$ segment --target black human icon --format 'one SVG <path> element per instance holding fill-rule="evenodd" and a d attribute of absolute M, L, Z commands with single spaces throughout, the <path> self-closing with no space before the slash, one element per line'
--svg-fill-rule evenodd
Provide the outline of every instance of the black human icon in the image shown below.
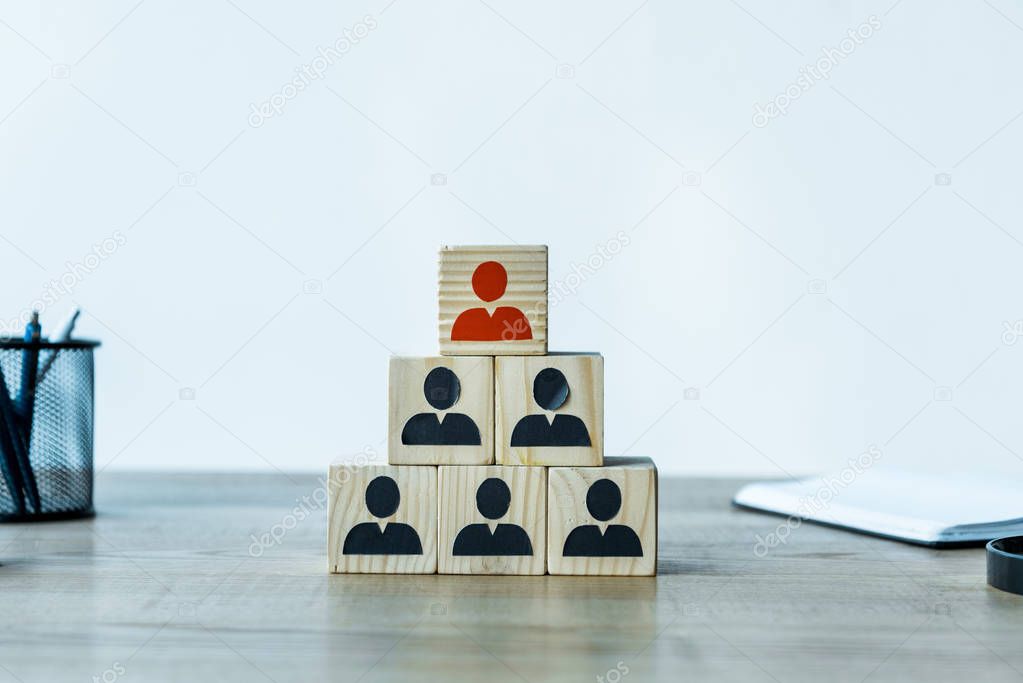
<path fill-rule="evenodd" d="M 420 539 L 416 531 L 408 524 L 393 522 L 388 522 L 382 531 L 377 522 L 366 522 L 355 525 L 347 534 L 343 545 L 342 554 L 347 555 L 422 555 L 423 551 Z M 370 513 L 375 517 L 383 519 L 394 514 L 398 507 L 400 499 L 399 489 L 394 479 L 387 476 L 378 476 L 371 481 L 367 487 L 365 495 L 365 503 Z"/>
<path fill-rule="evenodd" d="M 410 418 L 403 427 L 401 441 L 402 445 L 471 446 L 481 446 L 481 437 L 479 429 L 473 420 L 465 414 L 457 413 L 447 413 L 441 421 L 435 413 L 419 413 Z M 441 411 L 447 410 L 456 404 L 460 396 L 460 381 L 453 371 L 445 367 L 436 367 L 428 373 L 424 382 L 424 393 L 427 401 L 435 409 Z"/>
<path fill-rule="evenodd" d="M 563 550 L 563 556 L 570 557 L 643 557 L 642 543 L 634 530 L 625 525 L 609 524 L 602 535 L 598 525 L 584 525 L 574 528 L 566 539 Z M 608 479 L 600 479 L 592 484 L 588 490 L 586 500 L 587 508 L 591 516 L 598 521 L 605 522 L 615 517 L 620 510 L 622 501 L 621 492 L 617 484 Z"/>
<path fill-rule="evenodd" d="M 528 535 L 523 528 L 515 524 L 499 523 L 492 534 L 488 523 L 469 524 L 458 533 L 454 541 L 452 555 L 457 556 L 513 556 L 520 555 L 531 556 L 533 552 L 532 545 Z M 487 519 L 496 520 L 506 515 L 510 505 L 511 495 L 509 487 L 503 480 L 496 478 L 488 478 L 477 488 L 476 499 L 477 509 Z"/>
<path fill-rule="evenodd" d="M 524 417 L 518 421 L 512 433 L 510 447 L 532 447 L 543 446 L 566 447 L 576 446 L 589 447 L 591 443 L 588 431 L 582 420 L 577 416 L 565 414 L 556 414 L 551 422 L 543 413 Z M 568 398 L 570 389 L 564 374 L 555 368 L 547 368 L 537 373 L 533 383 L 533 395 L 536 402 L 543 409 L 549 411 L 558 410 Z"/>

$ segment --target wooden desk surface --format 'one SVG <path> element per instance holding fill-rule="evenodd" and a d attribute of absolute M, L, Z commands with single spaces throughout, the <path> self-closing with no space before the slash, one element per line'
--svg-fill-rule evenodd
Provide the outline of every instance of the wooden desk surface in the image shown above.
<path fill-rule="evenodd" d="M 1023 599 L 986 587 L 983 550 L 936 551 L 804 525 L 761 559 L 754 554 L 755 538 L 777 528 L 782 519 L 731 509 L 729 499 L 741 481 L 662 479 L 659 576 L 654 579 L 541 577 L 333 576 L 326 574 L 325 515 L 315 476 L 118 474 L 101 477 L 97 485 L 99 517 L 90 521 L 0 526 L 0 681 L 155 681 L 174 680 L 277 681 L 521 681 L 774 680 L 881 681 L 925 677 L 932 680 L 1017 681 L 1023 678 Z M 285 536 L 265 547 L 252 543 L 279 523 Z"/>

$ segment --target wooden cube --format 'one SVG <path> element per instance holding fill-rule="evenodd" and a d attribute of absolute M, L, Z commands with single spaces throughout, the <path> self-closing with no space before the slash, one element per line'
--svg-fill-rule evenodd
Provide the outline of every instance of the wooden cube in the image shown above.
<path fill-rule="evenodd" d="M 491 357 L 468 356 L 464 357 L 394 357 L 390 358 L 389 377 L 388 460 L 389 464 L 484 465 L 494 463 L 494 398 L 493 361 Z"/>
<path fill-rule="evenodd" d="M 552 354 L 547 356 L 499 357 L 495 359 L 496 404 L 495 438 L 497 463 L 506 465 L 601 466 L 603 459 L 603 358 L 598 354 Z"/>
<path fill-rule="evenodd" d="M 548 472 L 548 565 L 550 574 L 652 576 L 656 574 L 657 543 L 657 470 L 651 459 L 643 457 L 607 457 L 603 467 L 551 467 Z"/>
<path fill-rule="evenodd" d="M 547 246 L 446 246 L 439 251 L 439 322 L 440 354 L 445 355 L 522 355 L 547 353 L 548 265 Z"/>
<path fill-rule="evenodd" d="M 437 468 L 429 466 L 408 466 L 331 464 L 328 485 L 328 554 L 331 573 L 436 573 L 437 562 Z"/>
<path fill-rule="evenodd" d="M 438 569 L 441 574 L 519 574 L 540 575 L 545 574 L 547 477 L 546 468 L 485 466 L 440 466 L 439 471 L 439 489 L 440 493 Z"/>

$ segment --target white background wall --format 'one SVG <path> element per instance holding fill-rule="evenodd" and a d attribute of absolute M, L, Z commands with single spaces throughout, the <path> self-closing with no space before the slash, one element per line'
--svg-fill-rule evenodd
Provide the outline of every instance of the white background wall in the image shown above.
<path fill-rule="evenodd" d="M 104 340 L 98 359 L 97 462 L 110 468 L 323 469 L 332 458 L 372 448 L 385 457 L 386 360 L 390 353 L 435 354 L 436 247 L 445 243 L 548 243 L 551 278 L 573 288 L 551 311 L 551 349 L 601 350 L 606 356 L 607 453 L 649 454 L 666 473 L 795 474 L 836 468 L 875 443 L 893 463 L 1022 471 L 1023 345 L 1003 341 L 1003 323 L 1023 319 L 1023 234 L 1019 160 L 1023 145 L 1023 8 L 1012 2 L 612 2 L 274 2 L 129 0 L 103 3 L 0 3 L 0 257 L 3 268 L 0 317 L 14 318 L 60 277 L 73 286 L 43 308 L 43 325 L 54 325 L 75 301 L 87 311 L 79 331 Z M 335 64 L 256 128 L 251 112 L 360 21 L 376 26 Z M 881 26 L 790 103 L 786 115 L 753 123 L 754 106 L 767 103 L 873 15 Z M 575 268 L 622 233 L 630 243 L 583 278 Z M 111 235 L 125 242 L 85 269 L 86 254 Z"/>

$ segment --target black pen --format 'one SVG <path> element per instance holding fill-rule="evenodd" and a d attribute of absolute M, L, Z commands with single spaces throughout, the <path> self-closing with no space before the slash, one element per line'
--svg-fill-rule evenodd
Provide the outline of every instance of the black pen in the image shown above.
<path fill-rule="evenodd" d="M 15 403 L 15 408 L 25 428 L 26 442 L 31 440 L 32 423 L 38 368 L 38 358 L 41 329 L 39 322 L 39 315 L 37 311 L 33 311 L 31 319 L 25 328 L 24 341 L 26 345 L 22 353 L 21 380 L 18 397 Z"/>
<path fill-rule="evenodd" d="M 41 512 L 40 499 L 37 484 L 30 460 L 30 455 L 36 387 L 41 330 L 38 311 L 33 311 L 32 317 L 25 330 L 24 340 L 26 344 L 22 357 L 21 383 L 17 401 L 14 407 L 14 421 L 15 431 L 11 437 L 14 442 L 14 451 L 18 461 L 27 497 L 37 512 Z M 0 396 L 0 401 L 6 400 Z"/>
<path fill-rule="evenodd" d="M 18 464 L 12 443 L 9 437 L 9 428 L 5 419 L 0 414 L 0 466 L 3 476 L 17 515 L 26 515 L 26 508 Z"/>
<path fill-rule="evenodd" d="M 26 470 L 25 465 L 31 471 L 28 461 L 28 455 L 25 449 L 18 418 L 8 391 L 5 377 L 0 366 L 0 445 L 4 451 L 3 456 L 14 487 L 10 491 L 20 514 L 25 514 L 25 499 L 22 489 L 24 485 L 23 474 Z M 29 500 L 35 509 L 39 511 L 37 491 L 34 497 L 30 489 L 24 487 L 29 496 Z"/>

